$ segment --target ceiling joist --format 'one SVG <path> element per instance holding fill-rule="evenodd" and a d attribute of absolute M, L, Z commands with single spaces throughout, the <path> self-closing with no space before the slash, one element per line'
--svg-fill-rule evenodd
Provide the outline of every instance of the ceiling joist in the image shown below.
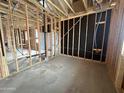
<path fill-rule="evenodd" d="M 67 15 L 68 15 L 68 12 L 66 8 L 65 10 L 65 7 L 62 1 L 63 0 L 58 0 L 59 3 L 62 8 Z"/>
<path fill-rule="evenodd" d="M 64 15 L 67 16 L 66 13 L 65 13 L 57 6 L 52 2 L 50 1 L 52 0 L 46 0 L 53 6 L 60 12 Z"/>
<path fill-rule="evenodd" d="M 87 11 L 87 1 L 86 0 L 82 0 L 84 6 Z"/>
<path fill-rule="evenodd" d="M 73 8 L 71 6 L 67 1 L 68 0 L 64 0 L 64 1 L 74 14 L 75 14 L 75 12 Z"/>

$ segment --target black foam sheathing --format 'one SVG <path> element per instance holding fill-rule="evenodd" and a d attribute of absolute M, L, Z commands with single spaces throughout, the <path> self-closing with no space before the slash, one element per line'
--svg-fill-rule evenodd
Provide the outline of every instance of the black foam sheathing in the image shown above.
<path fill-rule="evenodd" d="M 94 33 L 95 19 L 95 14 L 92 14 L 88 16 L 88 27 L 87 36 L 87 40 L 86 53 L 86 57 L 87 59 L 91 59 L 92 57 L 92 52 L 93 48 L 92 50 L 93 44 L 93 39 Z"/>
<path fill-rule="evenodd" d="M 102 58 L 103 63 L 104 62 L 106 58 L 107 47 L 108 43 L 108 39 L 110 30 L 110 26 L 111 14 L 112 10 L 108 10 L 107 12 L 107 16 L 106 27 L 105 33 L 104 44 Z"/>
<path fill-rule="evenodd" d="M 96 32 L 96 36 L 94 38 L 94 49 L 102 49 L 103 40 L 104 28 L 104 24 L 100 24 L 99 26 L 98 24 L 98 28 Z M 93 59 L 96 60 L 100 60 L 101 55 L 101 51 L 97 52 L 98 51 L 94 51 L 93 54 Z"/>
<path fill-rule="evenodd" d="M 77 23 L 75 26 L 74 29 L 75 29 L 74 32 L 74 51 L 73 49 L 74 53 L 74 56 L 78 56 L 78 44 L 79 32 L 79 21 L 78 23 L 76 22 L 80 20 L 78 19 L 80 18 L 75 18 L 75 23 Z"/>
<path fill-rule="evenodd" d="M 69 20 L 69 29 L 71 30 L 69 31 L 69 48 L 68 49 L 69 49 L 69 52 L 68 53 L 69 53 L 69 55 L 72 55 L 72 44 L 73 44 L 73 29 L 72 26 L 73 26 L 73 19 L 71 19 Z M 72 28 L 72 29 L 71 28 Z"/>
<path fill-rule="evenodd" d="M 61 52 L 63 55 L 63 20 L 61 23 Z"/>
<path fill-rule="evenodd" d="M 65 21 L 64 22 L 64 54 L 67 54 L 67 45 L 68 33 L 67 35 L 68 29 L 68 20 L 67 20 Z"/>
<path fill-rule="evenodd" d="M 94 30 L 95 24 L 95 16 L 96 14 L 91 14 L 87 16 L 82 17 L 81 22 L 81 27 L 79 28 L 79 22 L 76 24 L 75 24 L 74 28 L 70 30 L 69 33 L 69 45 L 68 50 L 69 48 L 68 53 L 69 55 L 73 55 L 72 52 L 72 51 L 74 52 L 74 56 L 78 56 L 78 51 L 79 29 L 82 29 L 80 31 L 80 42 L 79 57 L 80 57 L 84 58 L 85 50 L 85 45 L 86 47 L 86 54 L 85 58 L 90 59 L 92 59 L 93 56 L 93 60 L 98 60 L 99 62 L 101 57 L 101 53 L 102 53 L 102 61 L 104 62 L 106 58 L 107 45 L 108 41 L 110 27 L 111 11 L 112 10 L 108 10 L 107 13 L 106 29 L 104 30 L 104 26 L 105 26 L 104 24 L 100 24 L 98 27 L 97 34 L 96 32 L 96 37 L 94 38 L 95 34 Z M 64 54 L 67 54 L 67 50 L 68 34 L 67 35 L 68 27 L 68 20 L 66 20 L 65 22 L 64 20 L 64 25 L 63 27 L 63 22 L 61 22 L 61 28 L 63 28 L 61 31 L 61 36 L 63 39 L 63 30 L 64 28 L 64 35 L 65 33 L 64 42 Z M 101 20 L 99 20 L 100 17 L 100 13 L 97 14 L 97 19 L 96 24 L 99 21 L 101 22 L 106 20 L 105 19 L 106 12 L 104 12 L 106 11 L 102 12 L 102 15 Z M 69 22 L 69 30 L 73 25 L 73 19 L 70 19 Z M 94 49 L 102 49 L 102 45 L 104 44 L 102 52 L 99 52 L 101 51 L 94 51 Z M 74 34 L 74 50 L 72 50 L 73 48 L 72 49 L 73 43 L 73 36 Z M 61 42 L 61 51 L 63 51 L 63 42 Z M 74 24 L 75 23 L 81 18 L 75 18 Z M 105 34 L 105 37 L 103 39 L 103 34 Z M 86 32 L 86 27 L 88 27 L 88 28 Z M 74 29 L 74 33 L 73 34 L 73 29 Z M 87 37 L 86 35 L 87 32 Z M 87 19 L 88 17 L 88 21 Z M 88 22 L 88 26 L 87 25 Z M 105 33 L 103 32 L 105 31 Z M 92 40 L 96 40 L 94 41 Z M 92 43 L 94 42 L 94 44 Z"/>
<path fill-rule="evenodd" d="M 81 28 L 80 35 L 80 46 L 79 57 L 84 57 L 85 46 L 86 34 L 86 30 L 87 20 L 87 16 L 84 16 L 81 20 L 81 25 L 80 30 Z"/>

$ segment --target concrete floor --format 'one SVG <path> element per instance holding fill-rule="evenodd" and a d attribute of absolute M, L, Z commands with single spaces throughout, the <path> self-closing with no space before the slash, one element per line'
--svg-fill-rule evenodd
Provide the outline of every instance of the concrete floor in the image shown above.
<path fill-rule="evenodd" d="M 107 73 L 107 70 L 105 65 L 103 65 L 91 62 L 84 62 L 84 60 L 73 58 L 62 56 L 58 56 L 50 61 L 34 67 L 30 69 L 20 73 L 14 76 L 10 77 L 5 80 L 1 80 L 0 83 L 0 93 L 116 93 L 112 83 Z"/>

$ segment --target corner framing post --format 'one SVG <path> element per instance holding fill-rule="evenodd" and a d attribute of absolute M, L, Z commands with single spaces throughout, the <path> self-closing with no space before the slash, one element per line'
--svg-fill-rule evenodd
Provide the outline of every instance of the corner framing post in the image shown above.
<path fill-rule="evenodd" d="M 29 23 L 28 12 L 28 6 L 29 5 L 25 4 L 25 8 L 26 16 L 26 28 L 28 40 L 29 55 L 31 57 L 29 58 L 30 62 L 30 66 L 32 66 L 32 62 L 31 53 L 31 44 L 30 39 L 31 41 L 30 36 L 29 27 Z"/>

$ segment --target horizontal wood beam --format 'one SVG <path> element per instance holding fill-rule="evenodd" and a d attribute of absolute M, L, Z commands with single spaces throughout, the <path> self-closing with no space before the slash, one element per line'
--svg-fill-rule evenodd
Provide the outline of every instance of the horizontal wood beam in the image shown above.
<path fill-rule="evenodd" d="M 79 17 L 84 16 L 91 14 L 92 14 L 104 11 L 111 9 L 115 8 L 114 7 L 106 6 L 104 6 L 104 8 L 100 10 L 91 10 L 93 9 L 87 10 L 87 13 L 86 11 L 78 13 L 77 13 L 74 15 L 69 15 L 68 18 L 66 17 L 61 18 L 61 21 L 67 20 Z"/>

